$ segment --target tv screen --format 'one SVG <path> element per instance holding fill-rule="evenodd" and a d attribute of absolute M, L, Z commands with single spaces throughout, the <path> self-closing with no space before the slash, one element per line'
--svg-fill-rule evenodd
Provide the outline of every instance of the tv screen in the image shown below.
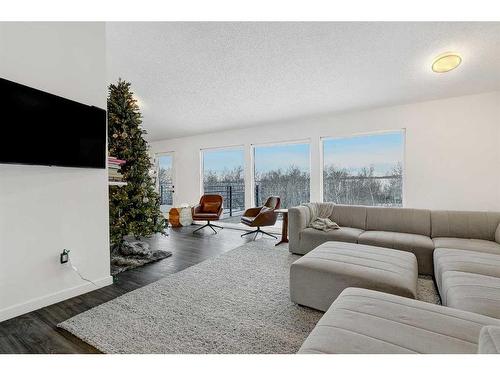
<path fill-rule="evenodd" d="M 2 109 L 0 117 L 0 163 L 26 164 L 37 165 L 94 168 L 106 168 L 106 113 L 103 109 L 83 104 L 0 78 L 0 101 Z"/>

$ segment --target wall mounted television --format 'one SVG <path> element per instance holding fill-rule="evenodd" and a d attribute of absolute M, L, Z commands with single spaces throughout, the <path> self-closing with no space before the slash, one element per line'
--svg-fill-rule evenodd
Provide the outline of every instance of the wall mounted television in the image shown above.
<path fill-rule="evenodd" d="M 4 79 L 0 78 L 0 103 L 2 110 L 0 116 L 0 163 L 90 168 L 106 168 L 106 114 L 105 110 L 73 101 Z"/>

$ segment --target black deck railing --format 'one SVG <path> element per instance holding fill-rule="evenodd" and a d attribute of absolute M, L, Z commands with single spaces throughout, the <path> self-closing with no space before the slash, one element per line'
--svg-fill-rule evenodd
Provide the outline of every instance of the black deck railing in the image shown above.
<path fill-rule="evenodd" d="M 334 178 L 324 176 L 324 189 L 323 196 L 324 201 L 330 201 L 345 204 L 352 204 L 374 206 L 383 206 L 402 207 L 402 175 L 387 175 L 385 176 L 346 176 Z"/>
<path fill-rule="evenodd" d="M 324 201 L 330 201 L 347 204 L 357 204 L 377 206 L 402 206 L 402 176 L 398 175 L 390 176 L 347 176 L 335 179 L 331 178 L 324 178 Z M 254 189 L 255 206 L 260 206 L 268 196 L 275 195 L 280 196 L 282 201 L 282 207 L 291 207 L 310 201 L 309 179 L 286 183 L 282 181 L 278 183 L 273 181 L 256 181 Z M 231 216 L 242 214 L 245 209 L 245 185 L 242 181 L 237 183 L 220 183 L 204 185 L 204 193 L 221 194 L 224 199 L 223 205 L 225 214 Z M 168 186 L 160 185 L 160 204 L 165 205 L 172 205 L 172 189 Z"/>
<path fill-rule="evenodd" d="M 204 185 L 204 192 L 207 194 L 219 194 L 223 196 L 224 201 L 223 203 L 224 213 L 230 216 L 241 213 L 245 210 L 245 187 L 244 183 L 233 183 L 229 184 L 225 183 L 216 184 Z"/>

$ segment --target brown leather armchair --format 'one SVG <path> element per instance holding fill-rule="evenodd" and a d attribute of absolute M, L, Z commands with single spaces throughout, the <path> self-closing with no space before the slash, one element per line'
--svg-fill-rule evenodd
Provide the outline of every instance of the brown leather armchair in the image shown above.
<path fill-rule="evenodd" d="M 223 197 L 218 194 L 204 194 L 200 199 L 200 203 L 192 208 L 192 216 L 193 220 L 207 221 L 207 223 L 194 231 L 193 234 L 206 227 L 210 227 L 216 234 L 217 232 L 214 228 L 224 229 L 223 227 L 209 223 L 213 220 L 218 220 L 222 214 L 223 210 Z"/>
<path fill-rule="evenodd" d="M 277 239 L 277 237 L 271 234 L 260 229 L 261 226 L 271 226 L 275 224 L 279 214 L 274 211 L 280 208 L 280 198 L 276 196 L 271 196 L 265 202 L 264 206 L 253 208 L 247 209 L 244 213 L 240 222 L 250 227 L 257 227 L 257 230 L 250 231 L 241 235 L 241 237 L 251 234 L 255 234 L 255 237 L 257 237 L 258 233 L 262 233 L 263 235 L 267 235 Z"/>

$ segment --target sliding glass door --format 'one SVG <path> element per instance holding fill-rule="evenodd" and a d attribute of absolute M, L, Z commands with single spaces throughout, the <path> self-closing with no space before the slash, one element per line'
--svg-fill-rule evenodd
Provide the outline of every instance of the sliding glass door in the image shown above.
<path fill-rule="evenodd" d="M 281 208 L 287 208 L 299 205 L 310 200 L 310 152 L 308 143 L 289 143 L 285 144 L 281 144 L 254 146 L 254 189 L 255 205 L 259 206 L 263 204 L 269 196 L 279 196 L 281 199 Z"/>
<path fill-rule="evenodd" d="M 156 157 L 158 176 L 158 188 L 160 196 L 160 208 L 162 212 L 168 212 L 173 204 L 173 197 L 175 192 L 173 167 L 174 157 L 173 153 L 164 153 L 162 154 L 157 154 Z"/>

